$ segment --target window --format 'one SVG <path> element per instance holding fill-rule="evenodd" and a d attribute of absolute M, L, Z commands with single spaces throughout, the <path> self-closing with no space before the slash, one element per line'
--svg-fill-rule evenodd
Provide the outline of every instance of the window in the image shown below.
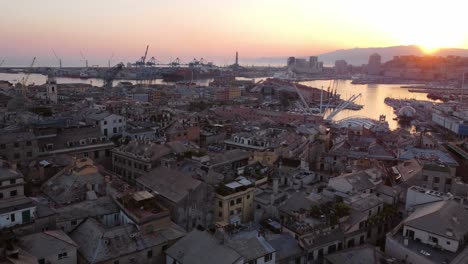
<path fill-rule="evenodd" d="M 14 145 L 15 148 L 18 148 L 19 147 L 19 143 L 17 142 L 15 142 Z"/>
<path fill-rule="evenodd" d="M 113 129 L 113 133 L 117 133 L 117 128 L 115 126 Z"/>
<path fill-rule="evenodd" d="M 104 125 L 107 125 L 107 121 L 104 121 Z"/>
<path fill-rule="evenodd" d="M 67 252 L 63 252 L 63 253 L 58 254 L 58 259 L 62 259 L 67 257 Z"/>
<path fill-rule="evenodd" d="M 20 159 L 20 154 L 18 153 L 14 153 L 14 159 Z"/>
<path fill-rule="evenodd" d="M 252 260 L 247 263 L 249 264 L 257 264 L 257 260 Z"/>
<path fill-rule="evenodd" d="M 429 241 L 433 243 L 438 244 L 438 238 L 431 236 L 429 236 Z"/>
<path fill-rule="evenodd" d="M 247 199 L 250 199 L 250 195 L 247 195 Z"/>
<path fill-rule="evenodd" d="M 446 184 L 449 185 L 451 184 L 452 179 L 448 178 L 447 180 L 446 178 Z"/>
<path fill-rule="evenodd" d="M 6 145 L 4 144 L 0 144 L 0 149 L 6 149 Z"/>
<path fill-rule="evenodd" d="M 119 264 L 119 261 L 117 260 L 112 263 L 114 264 Z"/>
<path fill-rule="evenodd" d="M 230 213 L 232 215 L 234 215 L 234 210 L 231 210 Z"/>
<path fill-rule="evenodd" d="M 32 152 L 27 152 L 27 157 L 32 157 Z"/>
<path fill-rule="evenodd" d="M 72 227 L 73 226 L 77 225 L 77 220 L 72 220 L 71 223 Z"/>
<path fill-rule="evenodd" d="M 15 214 L 11 214 L 10 216 L 10 220 L 11 222 L 15 222 Z"/>
<path fill-rule="evenodd" d="M 26 146 L 31 146 L 32 144 L 32 142 L 30 141 L 26 141 Z"/>
<path fill-rule="evenodd" d="M 16 183 L 16 179 L 10 179 L 10 184 L 15 184 Z"/>
<path fill-rule="evenodd" d="M 38 260 L 38 264 L 45 264 L 45 259 L 43 258 Z"/>
<path fill-rule="evenodd" d="M 236 204 L 240 204 L 242 202 L 242 198 L 238 198 L 236 201 Z"/>
<path fill-rule="evenodd" d="M 10 192 L 10 196 L 13 197 L 18 195 L 18 194 L 17 190 L 14 190 Z"/>
<path fill-rule="evenodd" d="M 218 214 L 219 217 L 222 217 L 223 215 L 222 211 L 221 213 L 220 211 Z"/>
<path fill-rule="evenodd" d="M 230 203 L 231 207 L 232 206 L 235 204 L 234 200 L 231 200 Z"/>
<path fill-rule="evenodd" d="M 222 201 L 219 201 L 218 204 L 219 207 L 222 207 Z"/>
<path fill-rule="evenodd" d="M 98 159 L 100 155 L 99 156 L 99 151 L 94 151 L 94 156 L 97 160 Z"/>
<path fill-rule="evenodd" d="M 122 123 L 122 119 L 119 119 L 119 123 Z"/>
<path fill-rule="evenodd" d="M 154 251 L 150 250 L 147 252 L 147 256 L 148 258 L 152 258 L 153 256 L 153 252 Z"/>
<path fill-rule="evenodd" d="M 450 241 L 446 241 L 446 244 L 449 245 L 451 244 Z"/>
<path fill-rule="evenodd" d="M 1 191 L 0 193 L 0 199 L 3 199 L 4 197 L 3 193 Z"/>
<path fill-rule="evenodd" d="M 440 182 L 440 178 L 438 177 L 434 177 L 434 183 L 439 183 Z"/>
<path fill-rule="evenodd" d="M 428 176 L 424 175 L 423 177 L 423 181 L 427 181 L 428 180 Z"/>
<path fill-rule="evenodd" d="M 271 261 L 273 258 L 272 253 L 268 253 L 270 254 L 265 255 L 264 260 L 266 262 Z"/>

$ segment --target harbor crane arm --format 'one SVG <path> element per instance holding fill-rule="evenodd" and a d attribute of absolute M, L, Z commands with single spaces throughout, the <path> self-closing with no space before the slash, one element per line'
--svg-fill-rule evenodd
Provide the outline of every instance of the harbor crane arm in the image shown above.
<path fill-rule="evenodd" d="M 37 57 L 34 57 L 31 64 L 29 68 L 29 72 L 28 70 L 23 78 L 22 83 L 22 91 L 23 95 L 26 95 L 26 89 L 27 91 L 26 87 L 27 83 L 32 71 L 32 69 L 34 65 L 36 58 Z"/>
<path fill-rule="evenodd" d="M 149 46 L 148 44 L 145 52 L 145 54 L 142 61 L 143 65 L 145 65 L 146 60 L 148 52 Z"/>
<path fill-rule="evenodd" d="M 54 49 L 52 49 L 53 54 L 59 63 L 59 68 L 62 68 L 62 61 L 61 60 L 57 55 Z"/>

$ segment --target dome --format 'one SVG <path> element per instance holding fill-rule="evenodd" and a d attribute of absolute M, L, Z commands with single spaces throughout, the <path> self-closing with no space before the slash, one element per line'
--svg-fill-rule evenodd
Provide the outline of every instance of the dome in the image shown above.
<path fill-rule="evenodd" d="M 411 118 L 412 117 L 416 114 L 416 110 L 413 107 L 409 106 L 405 106 L 401 108 L 400 109 L 398 112 L 398 116 L 401 117 L 407 117 Z"/>

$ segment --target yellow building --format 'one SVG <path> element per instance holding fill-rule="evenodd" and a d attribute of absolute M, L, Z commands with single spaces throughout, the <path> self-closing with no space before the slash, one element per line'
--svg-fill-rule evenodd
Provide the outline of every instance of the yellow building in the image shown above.
<path fill-rule="evenodd" d="M 223 225 L 230 224 L 236 225 L 243 223 L 247 223 L 252 220 L 254 210 L 253 206 L 254 200 L 254 184 L 245 178 L 244 177 L 240 177 L 230 183 L 219 186 L 216 191 L 215 204 L 215 221 Z"/>

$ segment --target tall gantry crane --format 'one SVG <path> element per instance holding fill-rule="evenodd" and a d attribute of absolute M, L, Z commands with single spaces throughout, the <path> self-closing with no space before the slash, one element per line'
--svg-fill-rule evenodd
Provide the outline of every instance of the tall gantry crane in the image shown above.
<path fill-rule="evenodd" d="M 146 65 L 146 60 L 149 48 L 149 45 L 147 45 L 146 50 L 144 56 L 141 57 L 140 60 L 136 61 L 135 66 L 140 67 L 145 67 Z"/>
<path fill-rule="evenodd" d="M 3 58 L 0 62 L 0 67 L 3 65 L 5 60 Z"/>

